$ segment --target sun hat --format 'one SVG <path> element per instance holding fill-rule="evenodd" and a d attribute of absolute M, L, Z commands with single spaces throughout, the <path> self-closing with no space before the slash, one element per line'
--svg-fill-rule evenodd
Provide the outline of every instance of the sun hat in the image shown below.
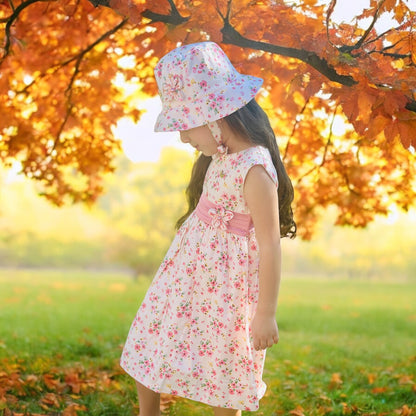
<path fill-rule="evenodd" d="M 240 74 L 234 67 L 222 49 L 215 42 L 200 42 L 179 47 L 173 50 L 160 59 L 155 68 L 155 75 L 162 102 L 162 110 L 157 119 L 154 130 L 157 132 L 182 131 L 207 124 L 215 129 L 216 121 L 230 114 L 243 107 L 255 97 L 263 82 L 262 78 Z M 220 138 L 216 138 L 220 143 Z"/>

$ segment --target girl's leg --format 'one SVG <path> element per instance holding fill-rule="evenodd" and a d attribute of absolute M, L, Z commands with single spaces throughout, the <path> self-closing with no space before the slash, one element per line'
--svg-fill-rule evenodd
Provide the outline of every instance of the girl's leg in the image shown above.
<path fill-rule="evenodd" d="M 241 416 L 242 414 L 241 410 L 230 409 L 215 407 L 213 408 L 214 412 L 214 416 Z"/>
<path fill-rule="evenodd" d="M 139 406 L 140 412 L 139 416 L 160 416 L 160 394 L 153 391 L 149 389 L 140 383 L 136 381 L 137 390 L 139 399 Z"/>

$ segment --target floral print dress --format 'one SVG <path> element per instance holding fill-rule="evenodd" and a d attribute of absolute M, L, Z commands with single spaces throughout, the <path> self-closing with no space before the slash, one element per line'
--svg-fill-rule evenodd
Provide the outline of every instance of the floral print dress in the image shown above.
<path fill-rule="evenodd" d="M 255 311 L 258 294 L 258 248 L 248 209 L 243 196 L 244 181 L 249 169 L 255 165 L 262 165 L 277 186 L 277 176 L 268 150 L 261 146 L 255 146 L 236 153 L 214 155 L 206 175 L 200 204 L 179 229 L 156 275 L 132 324 L 121 358 L 121 365 L 128 374 L 153 391 L 168 393 L 202 402 L 213 406 L 254 411 L 258 409 L 259 401 L 266 389 L 262 376 L 265 351 L 255 351 L 252 342 L 250 324 Z M 205 208 L 200 208 L 201 201 L 205 201 Z"/>

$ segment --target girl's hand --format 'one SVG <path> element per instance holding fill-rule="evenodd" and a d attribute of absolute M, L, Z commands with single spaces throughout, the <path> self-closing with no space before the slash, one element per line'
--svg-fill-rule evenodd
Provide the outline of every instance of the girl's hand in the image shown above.
<path fill-rule="evenodd" d="M 278 343 L 279 339 L 278 327 L 276 321 L 275 316 L 268 314 L 262 314 L 258 312 L 255 315 L 251 323 L 251 327 L 253 342 L 254 349 L 257 351 L 265 349 L 273 345 Z"/>

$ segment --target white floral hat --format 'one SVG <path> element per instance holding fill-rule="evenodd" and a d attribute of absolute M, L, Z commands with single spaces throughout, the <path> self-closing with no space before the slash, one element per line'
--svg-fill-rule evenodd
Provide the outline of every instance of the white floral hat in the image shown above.
<path fill-rule="evenodd" d="M 162 110 L 157 119 L 154 131 L 180 131 L 212 123 L 230 114 L 243 107 L 255 97 L 263 82 L 262 78 L 240 74 L 233 66 L 224 52 L 215 42 L 201 42 L 182 46 L 171 51 L 158 62 L 155 69 L 155 75 L 162 102 Z"/>

